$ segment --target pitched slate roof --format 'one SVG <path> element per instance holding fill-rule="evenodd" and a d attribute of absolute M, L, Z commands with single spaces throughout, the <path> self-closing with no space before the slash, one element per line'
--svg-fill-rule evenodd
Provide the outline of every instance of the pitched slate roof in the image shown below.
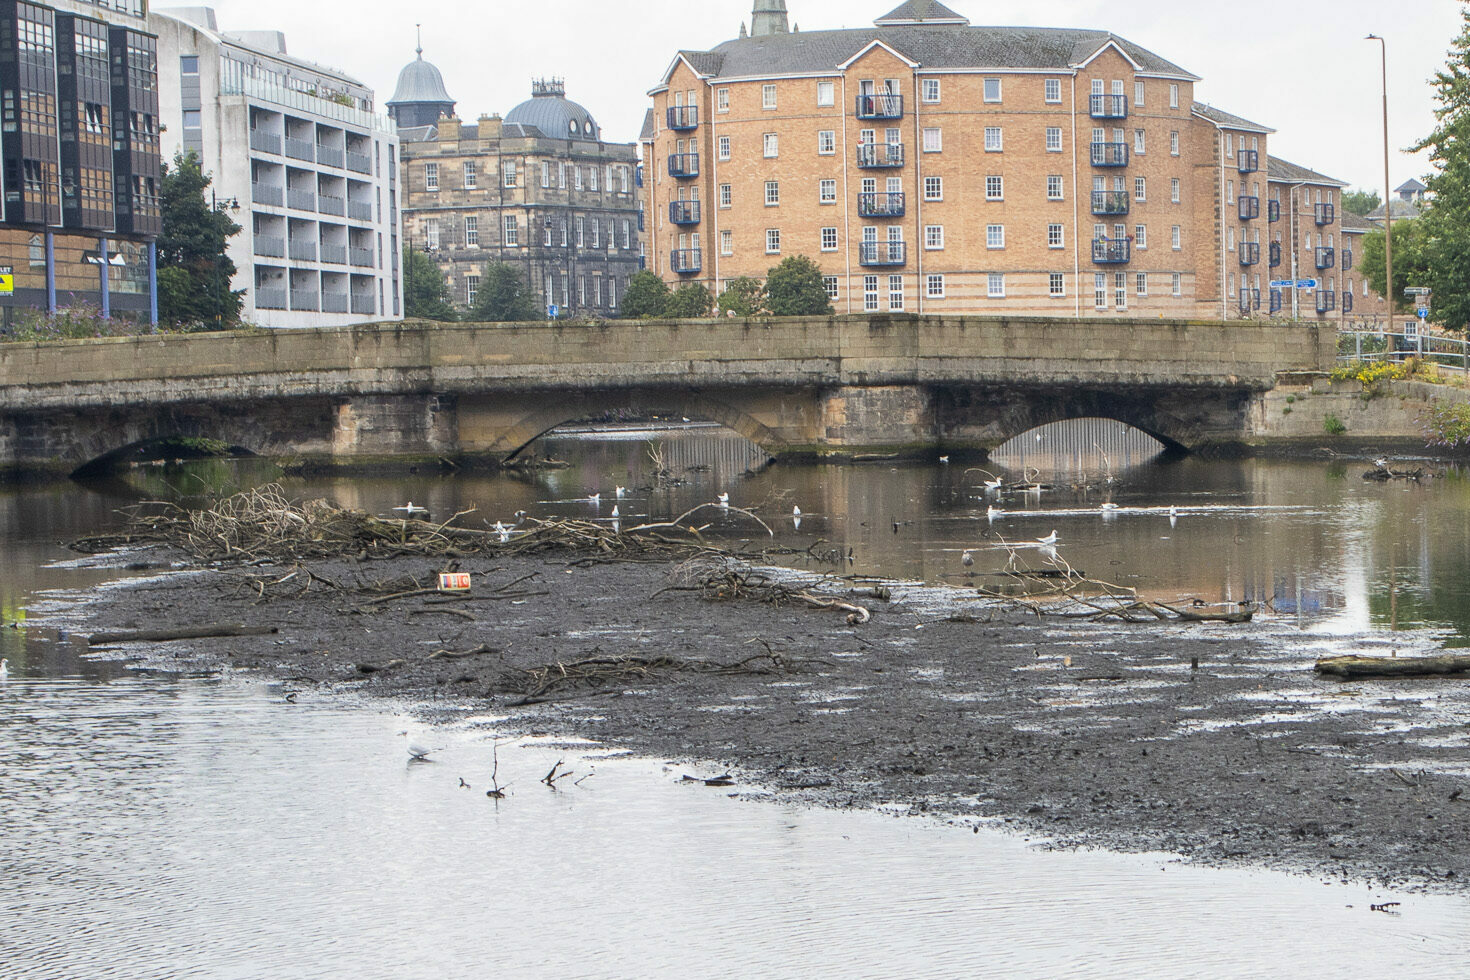
<path fill-rule="evenodd" d="M 1214 123 L 1223 128 L 1266 134 L 1275 133 L 1274 129 L 1250 121 L 1201 102 L 1194 102 L 1192 108 L 1193 113 Z"/>
<path fill-rule="evenodd" d="M 1419 217 L 1421 212 L 1419 207 L 1415 203 L 1399 199 L 1395 199 L 1390 202 L 1392 207 L 1392 213 L 1395 220 L 1405 220 Z M 1366 217 L 1376 223 L 1381 223 L 1385 215 L 1385 207 L 1381 205 L 1368 213 Z"/>
<path fill-rule="evenodd" d="M 655 137 L 657 132 L 657 128 L 655 124 L 655 117 L 653 109 L 649 108 L 646 112 L 639 138 L 639 142 L 645 142 L 652 141 Z"/>
<path fill-rule="evenodd" d="M 969 25 L 968 19 L 960 15 L 936 0 L 908 0 L 897 8 L 874 22 L 879 26 L 919 23 Z"/>
<path fill-rule="evenodd" d="M 1347 188 L 1347 183 L 1324 175 L 1271 155 L 1268 162 L 1268 180 L 1281 182 L 1321 184 Z"/>

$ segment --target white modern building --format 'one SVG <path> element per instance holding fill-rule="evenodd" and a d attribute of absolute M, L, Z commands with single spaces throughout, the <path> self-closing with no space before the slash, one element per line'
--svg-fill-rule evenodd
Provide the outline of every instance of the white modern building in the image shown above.
<path fill-rule="evenodd" d="M 374 113 L 373 91 L 346 74 L 287 55 L 284 35 L 273 31 L 221 32 L 211 7 L 188 7 L 150 11 L 148 28 L 158 35 L 159 95 L 165 163 L 178 151 L 198 153 L 204 171 L 212 176 L 216 207 L 229 208 L 243 231 L 231 240 L 230 253 L 238 271 L 232 288 L 244 290 L 244 319 L 265 327 L 334 326 L 402 318 L 400 251 L 401 221 L 397 198 L 398 142 L 393 122 Z"/>

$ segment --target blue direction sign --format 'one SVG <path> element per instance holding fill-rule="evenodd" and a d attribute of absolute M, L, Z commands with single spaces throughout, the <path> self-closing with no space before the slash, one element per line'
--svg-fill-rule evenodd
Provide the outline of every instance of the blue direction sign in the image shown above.
<path fill-rule="evenodd" d="M 1295 281 L 1295 286 L 1300 289 L 1315 289 L 1318 285 L 1318 281 L 1315 279 L 1300 279 Z"/>
<path fill-rule="evenodd" d="M 1270 288 L 1291 288 L 1294 284 L 1293 280 L 1272 280 L 1268 283 Z"/>
<path fill-rule="evenodd" d="M 555 304 L 549 304 L 547 310 L 548 319 L 556 319 L 559 314 L 559 306 Z"/>
<path fill-rule="evenodd" d="M 1420 320 L 1426 320 L 1429 310 L 1425 307 L 1420 307 L 1416 309 L 1416 314 Z"/>

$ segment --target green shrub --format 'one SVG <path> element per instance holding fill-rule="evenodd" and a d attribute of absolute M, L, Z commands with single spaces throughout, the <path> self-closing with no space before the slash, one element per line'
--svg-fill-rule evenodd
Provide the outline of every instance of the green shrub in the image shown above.
<path fill-rule="evenodd" d="M 1341 435 L 1347 431 L 1347 427 L 1335 414 L 1329 413 L 1324 417 L 1324 430 L 1331 435 Z"/>

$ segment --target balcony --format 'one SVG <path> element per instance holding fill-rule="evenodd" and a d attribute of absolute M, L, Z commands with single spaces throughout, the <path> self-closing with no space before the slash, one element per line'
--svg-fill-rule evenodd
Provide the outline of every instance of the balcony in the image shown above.
<path fill-rule="evenodd" d="M 354 314 L 364 314 L 371 315 L 377 312 L 375 300 L 370 294 L 354 293 L 351 297 L 351 312 Z"/>
<path fill-rule="evenodd" d="M 346 203 L 345 198 L 339 196 L 324 194 L 319 194 L 318 199 L 318 209 L 320 213 L 338 216 L 344 216 L 346 212 Z"/>
<path fill-rule="evenodd" d="M 1336 310 L 1336 294 L 1334 290 L 1321 290 L 1319 289 L 1316 294 L 1316 313 L 1323 314 Z"/>
<path fill-rule="evenodd" d="M 1315 204 L 1315 221 L 1318 226 L 1325 226 L 1334 223 L 1335 219 L 1335 207 L 1332 203 Z"/>
<path fill-rule="evenodd" d="M 1279 288 L 1273 288 L 1269 290 L 1269 314 L 1276 314 L 1281 312 L 1283 303 L 1282 290 Z"/>
<path fill-rule="evenodd" d="M 879 242 L 860 242 L 859 253 L 859 264 L 865 267 L 884 267 L 901 266 L 906 263 L 906 243 L 899 241 Z"/>
<path fill-rule="evenodd" d="M 249 136 L 251 150 L 276 154 L 280 154 L 282 150 L 282 139 L 280 135 L 252 129 Z"/>
<path fill-rule="evenodd" d="M 677 131 L 686 131 L 695 129 L 699 126 L 698 105 L 689 105 L 687 106 L 672 106 L 667 108 L 667 124 L 669 129 Z"/>
<path fill-rule="evenodd" d="M 1335 249 L 1330 247 L 1320 247 L 1315 249 L 1315 267 L 1319 270 L 1323 270 L 1333 268 L 1335 263 Z"/>
<path fill-rule="evenodd" d="M 1276 200 L 1272 200 L 1268 202 L 1268 222 L 1278 222 L 1281 217 L 1280 201 Z"/>
<path fill-rule="evenodd" d="M 857 166 L 862 169 L 882 169 L 903 167 L 904 163 L 904 147 L 902 143 L 860 143 L 857 147 Z"/>
<path fill-rule="evenodd" d="M 316 148 L 316 159 L 319 164 L 343 169 L 345 161 L 345 155 L 344 150 L 324 145 L 319 143 Z"/>
<path fill-rule="evenodd" d="M 1092 261 L 1097 264 L 1121 264 L 1128 263 L 1131 259 L 1131 239 L 1117 239 L 1097 238 L 1092 241 Z"/>
<path fill-rule="evenodd" d="M 677 200 L 669 202 L 669 222 L 678 225 L 689 225 L 698 224 L 701 220 L 701 209 L 699 200 Z"/>
<path fill-rule="evenodd" d="M 699 153 L 682 153 L 670 155 L 668 159 L 668 172 L 670 176 L 677 178 L 694 178 L 699 176 Z"/>
<path fill-rule="evenodd" d="M 347 313 L 349 309 L 349 295 L 344 292 L 323 292 L 322 297 L 322 312 L 331 313 Z"/>
<path fill-rule="evenodd" d="M 1354 259 L 1354 254 L 1351 249 L 1345 248 L 1342 250 L 1340 266 L 1341 270 L 1345 272 L 1352 270 Z"/>
<path fill-rule="evenodd" d="M 1276 268 L 1280 266 L 1282 261 L 1281 243 L 1277 242 L 1270 242 L 1268 251 L 1269 259 L 1268 263 L 1270 268 Z"/>
<path fill-rule="evenodd" d="M 880 93 L 878 94 L 861 94 L 856 97 L 856 117 L 861 120 L 894 120 L 903 118 L 903 95 Z"/>
<path fill-rule="evenodd" d="M 1354 303 L 1354 297 L 1352 292 L 1348 291 L 1344 291 L 1341 298 L 1341 311 L 1346 314 L 1352 312 Z"/>
<path fill-rule="evenodd" d="M 1128 105 L 1126 96 L 1118 94 L 1092 94 L 1090 98 L 1090 116 L 1094 119 L 1125 119 L 1128 114 Z"/>
<path fill-rule="evenodd" d="M 367 201 L 353 201 L 349 200 L 347 204 L 347 217 L 360 221 L 373 221 L 373 206 L 371 202 Z"/>
<path fill-rule="evenodd" d="M 1104 191 L 1093 190 L 1091 200 L 1091 214 L 1096 215 L 1128 215 L 1130 208 L 1130 198 L 1126 191 Z"/>
<path fill-rule="evenodd" d="M 289 257 L 294 261 L 316 261 L 318 256 L 317 242 L 308 240 L 292 240 L 289 245 Z"/>
<path fill-rule="evenodd" d="M 287 306 L 287 291 L 283 288 L 261 287 L 257 286 L 255 290 L 255 306 L 259 309 L 285 310 Z"/>
<path fill-rule="evenodd" d="M 286 254 L 286 247 L 284 238 L 277 236 L 255 235 L 253 243 L 253 254 L 260 256 L 284 258 Z"/>
<path fill-rule="evenodd" d="M 905 194 L 900 192 L 859 193 L 858 198 L 859 216 L 867 218 L 895 218 L 904 216 L 906 205 Z"/>
<path fill-rule="evenodd" d="M 310 140 L 288 136 L 284 139 L 286 155 L 293 158 L 305 161 L 314 162 L 314 143 Z"/>
<path fill-rule="evenodd" d="M 1117 142 L 1093 142 L 1091 146 L 1091 165 L 1095 167 L 1126 167 L 1129 162 L 1129 147 L 1127 143 Z"/>
<path fill-rule="evenodd" d="M 1260 260 L 1260 245 L 1256 242 L 1241 242 L 1238 247 L 1239 262 L 1241 266 L 1252 266 L 1258 264 Z"/>
<path fill-rule="evenodd" d="M 1261 304 L 1259 288 L 1242 288 L 1239 293 L 1239 311 L 1244 314 L 1259 310 Z"/>
<path fill-rule="evenodd" d="M 366 174 L 372 174 L 372 158 L 370 154 L 346 150 L 346 168 L 355 172 Z"/>
<path fill-rule="evenodd" d="M 1259 158 L 1258 151 L 1241 149 L 1237 153 L 1237 169 L 1240 174 L 1248 174 L 1259 171 Z"/>
<path fill-rule="evenodd" d="M 671 252 L 670 263 L 671 270 L 678 274 L 698 274 L 702 269 L 702 260 L 701 249 L 680 249 Z"/>
<path fill-rule="evenodd" d="M 1240 221 L 1245 221 L 1257 219 L 1260 213 L 1260 204 L 1259 197 L 1250 195 L 1242 195 L 1237 198 L 1238 210 L 1238 217 Z"/>
<path fill-rule="evenodd" d="M 320 293 L 314 290 L 292 289 L 289 308 L 293 311 L 320 311 Z"/>
<path fill-rule="evenodd" d="M 322 263 L 345 265 L 347 261 L 347 247 L 343 245 L 324 242 L 320 246 L 320 254 Z"/>
<path fill-rule="evenodd" d="M 305 211 L 316 211 L 316 194 L 311 188 L 288 188 L 286 195 L 289 206 L 294 209 Z"/>
<path fill-rule="evenodd" d="M 252 183 L 252 201 L 256 203 L 274 206 L 282 206 L 284 198 L 284 189 L 274 185 L 258 183 Z"/>
<path fill-rule="evenodd" d="M 350 264 L 357 267 L 371 268 L 374 264 L 374 258 L 373 249 L 369 247 L 361 247 L 353 246 L 349 248 Z"/>

